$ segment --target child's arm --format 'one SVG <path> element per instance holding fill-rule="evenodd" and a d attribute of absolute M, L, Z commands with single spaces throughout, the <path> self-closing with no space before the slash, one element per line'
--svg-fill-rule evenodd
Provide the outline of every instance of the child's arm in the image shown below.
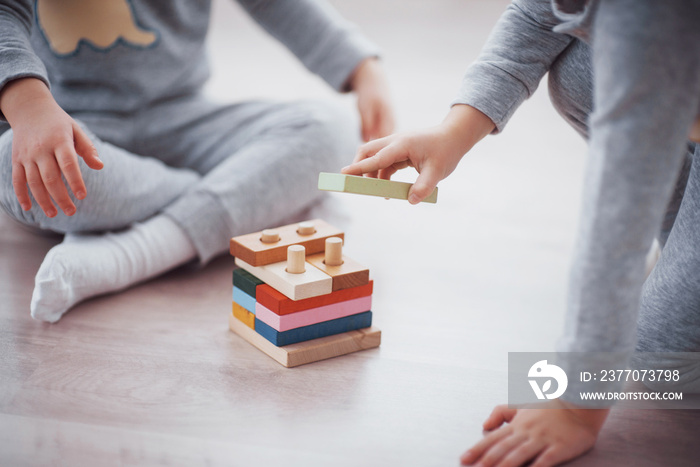
<path fill-rule="evenodd" d="M 389 89 L 385 74 L 377 58 L 371 57 L 365 59 L 358 65 L 349 81 L 349 89 L 357 93 L 357 103 L 361 121 L 362 138 L 366 142 L 389 135 L 394 131 L 394 120 L 392 107 L 389 98 Z"/>
<path fill-rule="evenodd" d="M 479 466 L 488 467 L 492 466 L 511 467 L 520 466 L 533 459 L 532 467 L 547 467 L 559 464 L 582 454 L 593 447 L 599 432 L 609 413 L 609 409 L 583 409 L 559 400 L 552 400 L 536 408 L 512 409 L 505 405 L 497 406 L 483 425 L 484 430 L 491 432 L 461 456 L 461 465 L 474 465 L 477 461 Z"/>
<path fill-rule="evenodd" d="M 427 130 L 396 136 L 367 144 L 360 148 L 354 164 L 344 169 L 345 173 L 360 175 L 365 173 L 373 177 L 389 178 L 397 169 L 414 166 L 420 174 L 409 195 L 409 202 L 417 203 L 430 193 L 437 183 L 452 172 L 463 155 L 488 133 L 502 131 L 515 110 L 535 91 L 540 81 L 556 58 L 571 43 L 573 37 L 552 31 L 560 22 L 553 14 L 549 0 L 515 0 L 498 21 L 476 62 L 470 66 L 465 75 L 454 106 L 442 124 Z"/>
<path fill-rule="evenodd" d="M 64 175 L 76 198 L 83 199 L 86 195 L 86 190 L 78 167 L 76 149 L 91 168 L 98 169 L 102 167 L 89 140 L 78 126 L 57 104 L 49 91 L 47 74 L 44 65 L 31 48 L 30 37 L 34 15 L 34 2 L 30 0 L 21 0 L 13 2 L 0 1 L 0 118 L 8 121 L 13 131 L 12 171 L 14 191 L 23 209 L 30 210 L 31 202 L 27 185 L 35 199 L 47 216 L 52 217 L 57 214 L 52 199 L 65 214 L 72 215 L 76 209 L 60 176 Z"/>
<path fill-rule="evenodd" d="M 364 141 L 391 134 L 395 125 L 383 71 L 377 60 L 380 50 L 360 32 L 357 27 L 344 19 L 323 0 L 237 0 L 256 22 L 288 48 L 312 72 L 324 79 L 332 87 L 339 92 L 356 91 L 358 98 L 358 109 L 360 113 Z"/>
<path fill-rule="evenodd" d="M 419 172 L 419 176 L 409 192 L 409 203 L 416 204 L 432 193 L 438 182 L 452 173 L 463 156 L 467 152 L 479 141 L 492 132 L 495 127 L 493 122 L 483 113 L 468 105 L 454 105 L 441 125 L 426 130 L 390 136 L 365 144 L 360 148 L 353 164 L 343 169 L 343 173 L 355 175 L 366 174 L 388 180 L 396 171 L 409 166 L 413 167 Z"/>
<path fill-rule="evenodd" d="M 103 166 L 92 143 L 72 118 L 60 108 L 43 82 L 34 78 L 23 78 L 12 81 L 3 88 L 0 97 L 0 109 L 7 119 L 13 131 L 12 170 L 13 188 L 23 210 L 31 209 L 31 200 L 27 186 L 39 205 L 48 217 L 54 217 L 57 213 L 52 199 L 65 214 L 70 216 L 77 210 L 61 178 L 62 174 L 77 199 L 84 199 L 87 193 L 77 161 L 78 154 L 84 159 L 88 166 L 100 170 Z"/>

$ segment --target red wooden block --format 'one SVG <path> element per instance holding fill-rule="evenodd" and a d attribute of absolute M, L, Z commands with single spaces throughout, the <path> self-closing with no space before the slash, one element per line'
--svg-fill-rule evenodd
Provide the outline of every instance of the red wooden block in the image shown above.
<path fill-rule="evenodd" d="M 282 315 L 319 307 L 371 295 L 373 291 L 373 280 L 366 284 L 358 287 L 339 290 L 328 294 L 295 301 L 287 297 L 270 286 L 266 284 L 258 285 L 256 289 L 256 298 L 259 303 L 267 308 L 277 314 Z"/>

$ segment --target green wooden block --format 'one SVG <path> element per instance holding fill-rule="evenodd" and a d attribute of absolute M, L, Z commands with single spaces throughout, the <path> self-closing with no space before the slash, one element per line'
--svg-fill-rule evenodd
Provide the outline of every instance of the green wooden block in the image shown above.
<path fill-rule="evenodd" d="M 363 177 L 343 174 L 329 173 L 319 173 L 318 190 L 341 192 L 359 194 L 389 198 L 407 200 L 411 183 Z M 436 187 L 432 194 L 422 201 L 436 204 L 438 191 Z"/>
<path fill-rule="evenodd" d="M 244 269 L 238 268 L 233 271 L 233 285 L 241 290 L 250 296 L 254 298 L 256 297 L 256 286 L 265 283 L 255 276 Z"/>

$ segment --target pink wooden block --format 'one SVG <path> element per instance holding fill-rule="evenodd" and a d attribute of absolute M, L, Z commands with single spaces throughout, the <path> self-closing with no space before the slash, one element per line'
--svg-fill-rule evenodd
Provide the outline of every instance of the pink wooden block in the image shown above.
<path fill-rule="evenodd" d="M 256 303 L 256 318 L 267 324 L 276 330 L 281 332 L 330 320 L 364 312 L 371 310 L 371 295 L 354 299 L 284 315 L 279 315 L 273 312 L 259 303 Z"/>

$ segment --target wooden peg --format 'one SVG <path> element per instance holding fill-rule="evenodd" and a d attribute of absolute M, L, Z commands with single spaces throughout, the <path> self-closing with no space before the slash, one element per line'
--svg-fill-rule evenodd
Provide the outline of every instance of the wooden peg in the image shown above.
<path fill-rule="evenodd" d="M 343 264 L 342 250 L 343 242 L 342 238 L 336 237 L 332 237 L 325 240 L 325 256 L 324 261 L 326 265 L 331 266 L 339 266 Z"/>
<path fill-rule="evenodd" d="M 287 266 L 286 271 L 291 274 L 300 274 L 306 272 L 305 265 L 305 247 L 300 245 L 290 245 L 287 250 Z"/>
<path fill-rule="evenodd" d="M 269 244 L 278 242 L 280 239 L 279 231 L 272 229 L 266 229 L 261 232 L 261 236 L 260 240 L 264 243 Z"/>
<path fill-rule="evenodd" d="M 297 234 L 304 236 L 307 235 L 313 235 L 316 231 L 316 229 L 314 223 L 310 221 L 306 221 L 298 224 Z"/>

